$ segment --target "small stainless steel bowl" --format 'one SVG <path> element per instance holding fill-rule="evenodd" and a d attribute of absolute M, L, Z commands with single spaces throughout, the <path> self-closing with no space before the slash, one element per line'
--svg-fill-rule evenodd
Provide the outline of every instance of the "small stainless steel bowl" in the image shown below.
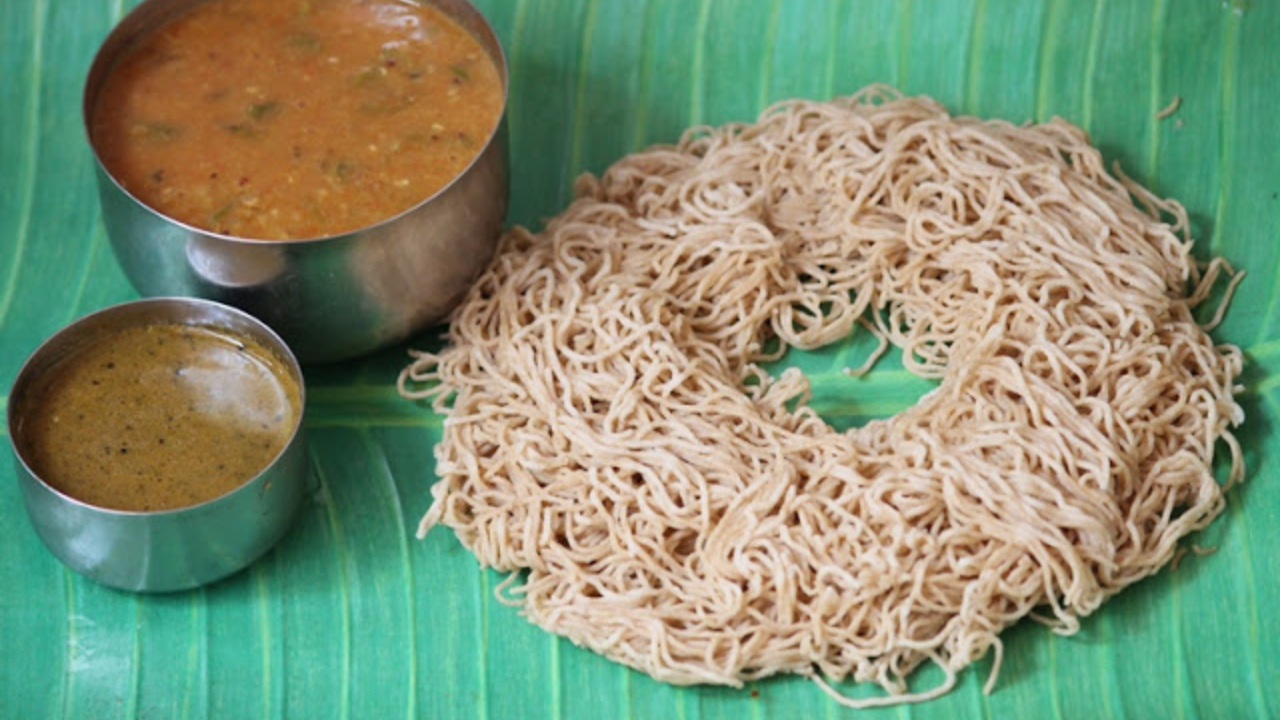
<path fill-rule="evenodd" d="M 115 255 L 136 290 L 146 296 L 188 296 L 212 299 L 246 310 L 266 322 L 286 340 L 303 363 L 334 361 L 359 356 L 403 339 L 445 318 L 492 256 L 505 221 L 508 199 L 508 161 L 505 110 L 508 77 L 505 57 L 497 37 L 481 13 L 466 0 L 430 0 L 472 33 L 495 61 L 503 85 L 504 112 L 476 158 L 449 185 L 405 212 L 351 233 L 318 238 L 283 241 L 248 240 L 198 229 L 160 214 L 129 193 L 109 174 L 98 155 L 91 132 L 92 112 L 108 72 L 133 41 L 205 0 L 144 0 L 115 27 L 97 53 L 86 80 L 82 109 L 86 135 L 95 156 L 100 200 L 106 229 Z"/>
<path fill-rule="evenodd" d="M 32 525 L 48 549 L 68 567 L 102 584 L 131 591 L 164 592 L 191 588 L 214 581 L 245 567 L 272 547 L 289 528 L 301 504 L 306 487 L 307 467 L 302 426 L 305 391 L 301 369 L 287 346 L 269 327 L 242 311 L 210 301 L 188 298 L 155 298 L 124 303 L 88 315 L 62 329 L 35 350 L 19 372 L 10 393 L 7 414 L 8 431 L 21 491 Z M 299 388 L 301 406 L 290 439 L 266 469 L 223 496 L 195 505 L 166 511 L 134 512 L 97 507 L 62 493 L 43 480 L 24 448 L 24 423 L 38 395 L 40 383 L 64 361 L 95 342 L 126 327 L 170 323 L 219 328 L 254 340 L 276 355 Z"/>

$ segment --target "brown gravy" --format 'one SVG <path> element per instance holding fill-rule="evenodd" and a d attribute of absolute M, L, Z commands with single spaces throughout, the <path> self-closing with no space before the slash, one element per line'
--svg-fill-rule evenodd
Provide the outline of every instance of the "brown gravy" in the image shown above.
<path fill-rule="evenodd" d="M 283 363 L 256 341 L 215 328 L 172 324 L 127 327 L 69 356 L 42 378 L 32 397 L 32 413 L 23 424 L 19 439 L 33 471 L 57 490 L 94 506 L 129 511 L 156 511 L 186 507 L 222 496 L 261 473 L 286 446 L 301 414 L 301 391 Z"/>

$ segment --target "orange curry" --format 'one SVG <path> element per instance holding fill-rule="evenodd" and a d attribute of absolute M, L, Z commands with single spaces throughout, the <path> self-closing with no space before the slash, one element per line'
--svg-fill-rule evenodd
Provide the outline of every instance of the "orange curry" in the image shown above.
<path fill-rule="evenodd" d="M 206 230 L 252 239 L 312 238 L 344 233 L 373 224 L 414 206 L 447 185 L 478 154 L 500 120 L 505 91 L 495 62 L 471 34 L 437 8 L 404 0 L 217 0 L 204 3 L 138 41 L 111 70 L 91 116 L 91 139 L 106 169 L 134 196 L 165 215 Z"/>

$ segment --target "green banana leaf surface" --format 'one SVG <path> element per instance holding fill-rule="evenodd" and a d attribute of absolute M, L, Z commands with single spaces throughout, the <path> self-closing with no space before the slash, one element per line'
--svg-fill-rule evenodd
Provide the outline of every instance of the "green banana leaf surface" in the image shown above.
<path fill-rule="evenodd" d="M 957 113 L 1035 122 L 1059 115 L 1086 128 L 1108 158 L 1161 195 L 1178 198 L 1190 211 L 1199 256 L 1221 255 L 1248 273 L 1215 337 L 1245 349 L 1243 448 L 1249 472 L 1218 521 L 1191 540 L 1218 552 L 1186 559 L 1121 593 L 1065 638 L 1028 620 L 1006 632 L 1004 665 L 993 693 L 982 694 L 992 656 L 963 672 L 953 693 L 926 704 L 856 712 L 840 707 L 806 679 L 782 676 L 734 688 L 668 686 L 545 633 L 493 598 L 500 575 L 484 571 L 445 528 L 417 542 L 412 531 L 427 506 L 442 418 L 397 396 L 394 382 L 410 348 L 438 345 L 439 328 L 361 360 L 307 369 L 310 494 L 295 527 L 273 551 L 243 572 L 202 589 L 167 595 L 136 595 L 103 588 L 67 570 L 45 549 L 27 521 L 12 464 L 0 463 L 0 718 L 836 718 L 1280 718 L 1280 441 L 1280 286 L 1280 4 L 1261 0 L 912 0 L 477 0 L 504 44 L 510 66 L 511 222 L 537 227 L 568 202 L 573 179 L 650 144 L 675 141 L 687 126 L 751 120 L 775 100 L 843 96 L 875 81 L 935 97 Z M 84 78 L 96 48 L 133 0 L 2 0 L 0 8 L 0 389 L 2 404 L 24 358 L 48 336 L 78 316 L 137 296 L 115 262 L 103 228 L 80 107 Z M 907 374 L 892 354 L 864 379 L 842 375 L 872 344 L 857 339 L 784 359 L 812 377 L 815 409 L 841 428 L 907 408 L 933 385 Z M 934 687 L 943 675 L 928 667 L 912 678 L 913 689 Z M 877 695 L 877 687 L 840 686 L 855 698 Z"/>

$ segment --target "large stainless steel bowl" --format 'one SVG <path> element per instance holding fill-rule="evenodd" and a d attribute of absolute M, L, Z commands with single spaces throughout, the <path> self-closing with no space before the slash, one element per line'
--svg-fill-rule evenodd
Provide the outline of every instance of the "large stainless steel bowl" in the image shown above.
<path fill-rule="evenodd" d="M 505 110 L 507 67 L 501 46 L 485 18 L 467 0 L 431 0 L 438 7 L 471 31 L 497 64 L 504 91 L 504 115 L 473 162 L 446 187 L 405 212 L 348 234 L 288 241 L 247 240 L 195 228 L 158 213 L 128 192 L 109 174 L 94 148 L 102 212 L 111 245 L 127 277 L 140 294 L 193 296 L 215 300 L 241 308 L 265 321 L 284 338 L 302 362 L 326 362 L 354 357 L 398 341 L 446 317 L 491 258 L 505 220 L 508 197 L 508 170 Z M 133 41 L 204 0 L 144 0 L 115 27 L 97 53 L 86 82 L 82 106 L 87 136 L 93 146 L 90 120 L 99 92 L 112 66 Z"/>

